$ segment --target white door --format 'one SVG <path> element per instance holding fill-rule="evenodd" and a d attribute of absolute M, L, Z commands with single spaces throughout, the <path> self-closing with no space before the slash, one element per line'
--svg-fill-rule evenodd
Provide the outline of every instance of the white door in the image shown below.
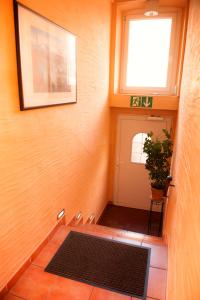
<path fill-rule="evenodd" d="M 148 132 L 152 131 L 155 137 L 163 137 L 162 129 L 166 129 L 170 130 L 171 126 L 171 119 L 163 117 L 135 116 L 125 116 L 119 116 L 118 123 L 117 146 L 115 181 L 114 204 L 128 207 L 148 210 L 149 206 L 151 193 L 150 190 L 150 185 L 147 171 L 144 164 L 145 158 L 142 150 L 145 137 Z"/>

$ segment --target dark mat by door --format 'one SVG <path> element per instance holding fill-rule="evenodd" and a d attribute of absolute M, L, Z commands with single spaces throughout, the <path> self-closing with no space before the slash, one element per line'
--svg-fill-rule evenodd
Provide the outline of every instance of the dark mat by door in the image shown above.
<path fill-rule="evenodd" d="M 100 287 L 142 299 L 146 299 L 147 284 L 149 271 L 150 249 L 143 247 L 135 246 L 103 238 L 96 237 L 91 235 L 71 231 L 63 243 L 46 268 L 45 271 L 54 274 Z"/>

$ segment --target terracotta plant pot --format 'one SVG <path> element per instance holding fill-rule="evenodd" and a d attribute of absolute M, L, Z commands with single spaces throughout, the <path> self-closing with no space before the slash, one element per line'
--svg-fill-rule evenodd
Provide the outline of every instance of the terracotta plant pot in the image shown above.
<path fill-rule="evenodd" d="M 164 190 L 158 189 L 151 187 L 152 195 L 152 199 L 155 199 L 160 200 L 164 195 Z"/>

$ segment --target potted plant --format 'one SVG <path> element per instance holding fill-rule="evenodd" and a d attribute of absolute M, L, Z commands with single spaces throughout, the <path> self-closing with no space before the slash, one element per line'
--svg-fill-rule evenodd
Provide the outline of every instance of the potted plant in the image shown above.
<path fill-rule="evenodd" d="M 164 194 L 169 184 L 168 178 L 167 178 L 170 174 L 170 159 L 172 155 L 172 149 L 173 143 L 171 139 L 170 134 L 166 129 L 163 128 L 164 138 L 160 140 L 159 138 L 154 139 L 153 132 L 150 132 L 145 140 L 143 150 L 147 154 L 147 158 L 146 162 L 145 167 L 148 171 L 151 183 L 152 193 L 152 197 L 155 199 L 160 199 Z"/>

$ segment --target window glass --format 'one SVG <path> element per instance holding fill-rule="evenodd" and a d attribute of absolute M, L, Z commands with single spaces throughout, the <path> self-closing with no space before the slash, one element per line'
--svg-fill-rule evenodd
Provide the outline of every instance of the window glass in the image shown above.
<path fill-rule="evenodd" d="M 139 133 L 135 135 L 132 140 L 131 158 L 131 162 L 134 163 L 140 163 L 145 164 L 146 162 L 147 157 L 146 153 L 143 152 L 143 148 L 145 140 L 145 139 L 147 136 L 147 134 L 145 133 Z"/>
<path fill-rule="evenodd" d="M 151 87 L 165 88 L 167 87 L 169 58 L 172 22 L 172 18 L 162 18 L 160 19 L 152 19 L 148 20 L 144 19 L 134 20 L 129 20 L 129 24 L 128 45 L 127 64 L 126 73 L 126 87 L 134 87 L 153 88 Z"/>

